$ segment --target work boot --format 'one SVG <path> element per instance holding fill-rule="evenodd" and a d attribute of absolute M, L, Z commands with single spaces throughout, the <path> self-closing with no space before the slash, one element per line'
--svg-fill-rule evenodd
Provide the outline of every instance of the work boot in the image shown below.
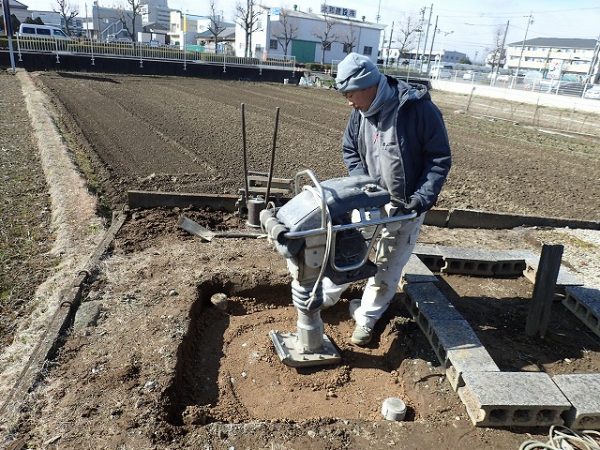
<path fill-rule="evenodd" d="M 351 340 L 352 343 L 359 346 L 365 346 L 370 342 L 372 338 L 372 334 L 373 330 L 365 326 L 361 326 L 357 324 L 352 335 Z"/>

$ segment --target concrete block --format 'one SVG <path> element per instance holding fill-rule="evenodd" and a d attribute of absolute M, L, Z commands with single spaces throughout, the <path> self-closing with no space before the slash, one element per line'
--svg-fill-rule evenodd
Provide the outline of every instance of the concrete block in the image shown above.
<path fill-rule="evenodd" d="M 557 287 L 574 286 L 582 286 L 583 282 L 564 266 L 561 266 L 558 276 L 557 283 L 556 282 Z M 539 262 L 539 256 L 534 257 L 526 259 L 526 268 L 523 273 L 524 276 L 533 283 L 535 283 L 535 279 Z"/>
<path fill-rule="evenodd" d="M 433 271 L 440 271 L 444 273 L 464 274 L 469 275 L 494 277 L 521 276 L 526 267 L 525 257 L 536 257 L 533 253 L 522 250 L 514 250 L 502 251 L 440 246 L 417 245 L 413 253 L 419 256 L 422 261 Z"/>
<path fill-rule="evenodd" d="M 439 272 L 441 268 L 445 265 L 443 258 L 443 254 L 438 246 L 429 245 L 417 244 L 413 250 L 413 254 L 418 256 L 421 260 L 431 271 L 435 272 Z"/>
<path fill-rule="evenodd" d="M 472 328 L 466 320 L 435 320 L 430 323 L 431 334 L 428 338 L 441 363 L 445 365 L 447 377 L 454 390 L 464 385 L 462 374 L 468 372 L 499 372 L 500 370 L 477 336 Z"/>
<path fill-rule="evenodd" d="M 590 373 L 588 374 L 572 374 L 556 375 L 552 378 L 555 383 L 571 403 L 572 407 L 564 416 L 566 425 L 573 429 L 600 429 L 600 374 L 596 373 Z"/>
<path fill-rule="evenodd" d="M 562 303 L 568 309 L 575 315 L 589 328 L 600 337 L 600 290 L 595 288 L 580 286 L 569 286 L 565 288 L 566 296 Z"/>
<path fill-rule="evenodd" d="M 571 404 L 565 396 L 546 373 L 536 372 L 464 372 L 462 377 L 465 384 L 458 389 L 459 396 L 465 405 L 468 413 L 473 423 L 478 426 L 520 426 L 525 427 L 559 425 L 563 424 L 562 414 L 570 410 Z"/>
<path fill-rule="evenodd" d="M 462 316 L 454 307 L 437 287 L 432 283 L 418 283 L 414 284 L 408 284 L 405 288 L 407 307 L 419 325 L 427 336 L 431 336 L 431 322 L 435 320 L 463 320 Z"/>
<path fill-rule="evenodd" d="M 403 277 L 406 282 L 409 283 L 437 282 L 437 278 L 421 260 L 414 254 L 410 256 L 410 257 L 408 262 L 404 268 L 403 273 Z"/>
<path fill-rule="evenodd" d="M 448 222 L 449 210 L 436 208 L 431 210 L 427 211 L 424 219 L 424 224 L 427 225 L 439 227 L 446 227 Z"/>
<path fill-rule="evenodd" d="M 494 229 L 508 229 L 523 226 L 545 226 L 557 228 L 567 227 L 574 228 L 592 229 L 596 230 L 600 229 L 600 222 L 566 218 L 528 216 L 505 213 L 489 212 L 479 210 L 455 209 L 450 212 L 447 223 L 448 228 L 471 228 Z"/>
<path fill-rule="evenodd" d="M 456 259 L 449 257 L 444 257 L 445 265 L 439 270 L 443 273 L 454 274 L 460 274 L 476 276 L 484 276 L 491 277 L 495 274 L 493 270 L 495 263 L 493 262 L 471 259 L 467 260 L 463 259 Z"/>

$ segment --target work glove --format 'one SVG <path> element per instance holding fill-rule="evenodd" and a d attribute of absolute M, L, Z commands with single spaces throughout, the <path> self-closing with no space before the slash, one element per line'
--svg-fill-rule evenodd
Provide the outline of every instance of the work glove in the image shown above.
<path fill-rule="evenodd" d="M 400 214 L 409 214 L 415 212 L 420 215 L 423 211 L 423 207 L 419 199 L 415 197 L 416 198 L 412 198 L 407 202 L 400 201 L 398 207 Z"/>

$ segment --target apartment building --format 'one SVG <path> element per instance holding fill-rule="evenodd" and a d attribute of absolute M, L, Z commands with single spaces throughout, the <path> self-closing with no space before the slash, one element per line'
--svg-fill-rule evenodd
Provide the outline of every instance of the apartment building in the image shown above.
<path fill-rule="evenodd" d="M 560 38 L 545 38 L 541 37 L 507 44 L 507 56 L 505 68 L 515 71 L 519 68 L 519 72 L 524 73 L 534 71 L 542 73 L 543 78 L 560 79 L 566 75 L 570 75 L 582 81 L 598 82 L 599 64 L 598 54 L 600 49 L 600 42 L 596 39 Z"/>

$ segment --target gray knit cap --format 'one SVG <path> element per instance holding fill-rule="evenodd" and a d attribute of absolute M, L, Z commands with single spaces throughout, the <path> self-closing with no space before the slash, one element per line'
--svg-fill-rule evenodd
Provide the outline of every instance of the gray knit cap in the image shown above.
<path fill-rule="evenodd" d="M 380 72 L 374 63 L 367 57 L 354 52 L 347 55 L 338 65 L 337 75 L 335 81 L 337 90 L 344 92 L 368 88 L 378 83 L 380 79 Z"/>

